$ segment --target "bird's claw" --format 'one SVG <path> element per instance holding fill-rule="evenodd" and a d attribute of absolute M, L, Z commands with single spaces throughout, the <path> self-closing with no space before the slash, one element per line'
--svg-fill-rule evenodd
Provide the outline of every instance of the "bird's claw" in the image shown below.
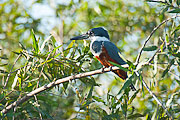
<path fill-rule="evenodd" d="M 104 71 L 105 67 L 102 67 L 102 73 L 104 73 Z"/>
<path fill-rule="evenodd" d="M 109 67 L 110 69 L 111 72 L 113 70 L 112 67 L 112 66 Z"/>
<path fill-rule="evenodd" d="M 110 71 L 113 71 L 112 67 L 114 66 L 111 66 L 109 67 Z M 105 67 L 102 67 L 102 72 L 104 72 Z"/>

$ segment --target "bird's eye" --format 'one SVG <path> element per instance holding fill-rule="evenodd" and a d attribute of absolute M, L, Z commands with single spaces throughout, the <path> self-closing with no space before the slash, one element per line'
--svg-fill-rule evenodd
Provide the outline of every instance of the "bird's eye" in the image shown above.
<path fill-rule="evenodd" d="M 92 35 L 95 34 L 91 31 L 88 31 L 87 33 L 88 35 Z"/>

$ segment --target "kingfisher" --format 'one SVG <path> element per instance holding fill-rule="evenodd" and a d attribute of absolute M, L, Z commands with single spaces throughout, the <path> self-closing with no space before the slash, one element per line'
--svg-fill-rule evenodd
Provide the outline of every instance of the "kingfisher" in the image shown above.
<path fill-rule="evenodd" d="M 102 68 L 106 68 L 111 67 L 111 69 L 113 65 L 109 62 L 112 62 L 121 65 L 127 64 L 125 59 L 123 58 L 119 49 L 117 48 L 115 44 L 110 41 L 109 35 L 107 31 L 104 27 L 96 27 L 98 28 L 93 28 L 89 30 L 84 34 L 71 38 L 70 40 L 89 40 L 91 41 L 90 46 L 90 50 L 92 53 L 100 62 L 104 67 Z M 112 70 L 112 72 L 113 72 L 117 75 L 124 80 L 128 77 L 127 74 L 127 72 L 120 69 L 118 70 Z M 130 87 L 132 91 L 136 91 L 136 90 L 133 84 L 130 84 L 129 88 Z"/>

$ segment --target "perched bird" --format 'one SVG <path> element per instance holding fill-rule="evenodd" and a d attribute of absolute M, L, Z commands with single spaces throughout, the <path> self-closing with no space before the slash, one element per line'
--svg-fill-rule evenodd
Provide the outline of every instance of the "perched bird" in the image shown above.
<path fill-rule="evenodd" d="M 70 40 L 81 40 L 85 39 L 86 40 L 91 40 L 90 49 L 92 53 L 100 62 L 104 67 L 108 68 L 113 66 L 109 61 L 113 62 L 120 65 L 128 64 L 124 61 L 126 60 L 121 56 L 120 51 L 116 46 L 116 45 L 111 42 L 109 36 L 108 32 L 102 27 L 96 27 L 98 28 L 93 28 L 89 30 L 89 31 L 84 34 L 71 38 Z M 112 70 L 112 72 L 113 72 L 118 75 L 118 76 L 124 80 L 128 77 L 126 72 L 122 70 Z M 134 92 L 136 90 L 133 84 L 131 84 L 130 87 Z"/>

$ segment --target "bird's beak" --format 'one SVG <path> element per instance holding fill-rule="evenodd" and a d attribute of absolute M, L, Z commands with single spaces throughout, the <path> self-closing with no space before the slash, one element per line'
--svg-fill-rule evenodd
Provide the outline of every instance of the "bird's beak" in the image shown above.
<path fill-rule="evenodd" d="M 79 40 L 88 39 L 90 37 L 86 34 L 82 34 L 82 35 L 77 36 L 70 39 L 71 40 Z"/>

